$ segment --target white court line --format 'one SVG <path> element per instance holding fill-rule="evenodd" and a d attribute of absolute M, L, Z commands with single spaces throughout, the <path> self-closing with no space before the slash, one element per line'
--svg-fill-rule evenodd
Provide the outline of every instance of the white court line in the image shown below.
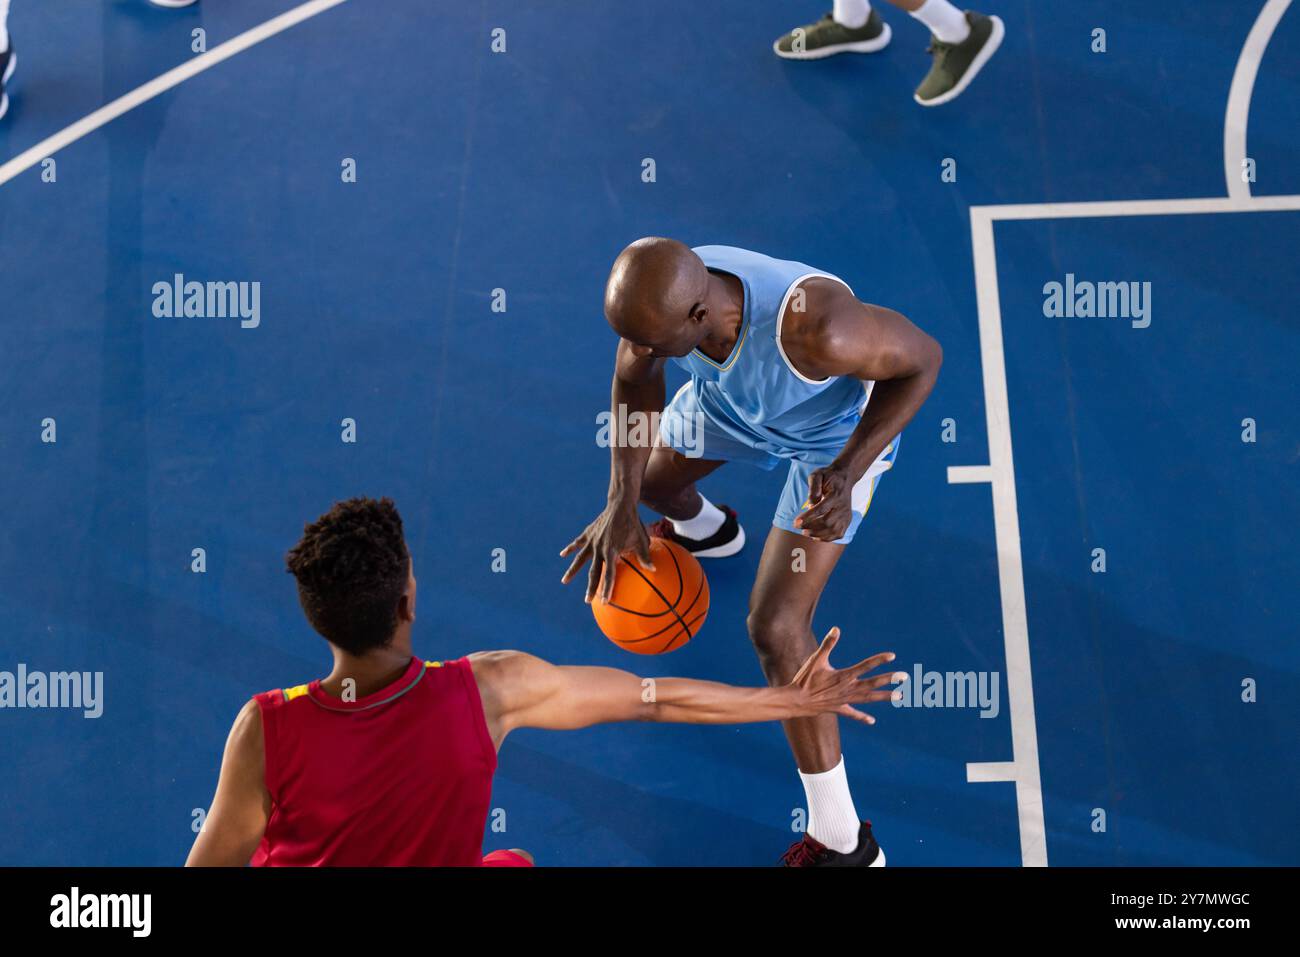
<path fill-rule="evenodd" d="M 346 1 L 342 0 L 310 0 L 235 37 L 136 88 L 49 137 L 0 166 L 0 185 L 4 184 L 49 156 L 151 99 L 227 59 L 273 36 Z"/>
<path fill-rule="evenodd" d="M 1253 89 L 1263 55 L 1278 24 L 1290 5 L 1291 0 L 1267 0 L 1252 27 L 1242 48 L 1233 76 L 1229 92 L 1224 123 L 1224 169 L 1228 195 L 1237 199 L 1251 197 L 1251 186 L 1242 177 L 1243 162 L 1247 156 L 1247 130 Z"/>
<path fill-rule="evenodd" d="M 1016 767 L 1014 763 L 1000 762 L 983 762 L 979 763 L 967 763 L 967 779 L 969 783 L 1006 782 L 1016 780 Z"/>
<path fill-rule="evenodd" d="M 1103 201 L 975 206 L 971 206 L 972 224 L 978 218 L 995 221 L 1002 220 L 1031 220 L 1131 216 L 1152 216 L 1281 211 L 1294 209 L 1300 196 L 1291 195 L 1239 198 L 1209 198 Z"/>
<path fill-rule="evenodd" d="M 993 473 L 990 466 L 949 466 L 947 472 L 947 480 L 949 484 L 967 484 L 991 482 Z"/>
<path fill-rule="evenodd" d="M 1025 866 L 1047 866 L 1047 854 L 1028 635 L 1015 480 L 992 218 L 986 213 L 987 207 L 971 208 L 973 248 L 991 479 L 997 559 L 1007 674 L 1006 681 L 1012 735 L 1013 761 L 996 765 L 997 777 L 988 776 L 988 768 L 977 763 L 967 765 L 968 780 L 1008 780 L 1015 781 L 1022 861 Z"/>
<path fill-rule="evenodd" d="M 970 212 L 990 465 L 996 544 L 1002 610 L 1013 755 L 1012 762 L 972 762 L 967 765 L 967 782 L 1010 781 L 1016 783 L 1022 862 L 1025 866 L 1047 866 L 1047 854 L 1019 526 L 996 257 L 994 223 L 1000 220 L 1028 221 L 1067 218 L 1251 213 L 1300 211 L 1300 195 L 1234 199 L 1202 199 L 1041 204 L 972 207 Z M 982 467 L 950 467 L 948 481 L 953 482 L 953 471 L 963 469 L 968 477 Z"/>

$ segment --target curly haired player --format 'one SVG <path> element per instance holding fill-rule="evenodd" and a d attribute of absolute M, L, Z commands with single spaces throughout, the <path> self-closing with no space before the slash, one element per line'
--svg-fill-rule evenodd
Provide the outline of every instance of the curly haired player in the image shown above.
<path fill-rule="evenodd" d="M 679 678 L 661 678 L 648 685 L 635 675 L 611 668 L 558 666 L 519 651 L 486 651 L 447 661 L 425 661 L 411 654 L 417 585 L 398 510 L 388 498 L 344 500 L 310 525 L 287 557 L 308 622 L 329 644 L 335 664 L 326 678 L 257 695 L 240 710 L 228 738 L 214 801 L 188 858 L 187 865 L 528 866 L 532 858 L 518 849 L 481 854 L 497 752 L 510 731 L 523 727 L 572 730 L 603 722 L 642 721 L 729 724 L 835 713 L 872 724 L 872 720 L 852 705 L 888 700 L 897 675 L 861 676 L 895 657 L 883 652 L 841 671 L 827 664 L 839 632 L 833 629 L 790 682 L 775 688 L 744 688 Z"/>

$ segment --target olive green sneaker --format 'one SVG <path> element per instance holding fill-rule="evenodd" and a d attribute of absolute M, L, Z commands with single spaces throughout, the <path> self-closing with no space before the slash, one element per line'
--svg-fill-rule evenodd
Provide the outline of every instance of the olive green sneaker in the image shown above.
<path fill-rule="evenodd" d="M 879 16 L 873 8 L 865 24 L 857 28 L 850 28 L 836 22 L 829 13 L 813 24 L 802 26 L 779 38 L 773 44 L 774 53 L 783 58 L 802 60 L 818 59 L 845 52 L 869 53 L 878 51 L 887 46 L 891 38 L 891 29 Z"/>
<path fill-rule="evenodd" d="M 962 93 L 1000 46 L 1004 36 L 1004 25 L 996 15 L 991 17 L 972 11 L 966 11 L 965 15 L 971 29 L 968 38 L 960 44 L 945 43 L 932 36 L 928 52 L 934 57 L 931 69 L 914 94 L 915 101 L 924 106 L 937 106 L 955 99 Z"/>

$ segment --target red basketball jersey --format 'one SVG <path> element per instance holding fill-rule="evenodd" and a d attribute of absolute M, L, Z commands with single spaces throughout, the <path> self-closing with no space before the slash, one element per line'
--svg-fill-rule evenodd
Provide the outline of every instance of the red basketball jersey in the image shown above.
<path fill-rule="evenodd" d="M 480 866 L 482 841 L 496 759 L 470 663 L 464 658 L 443 663 L 413 659 L 404 674 L 389 686 L 350 703 L 323 692 L 318 683 L 256 694 L 264 727 L 266 785 L 274 803 L 264 836 L 251 862 L 255 866 Z"/>

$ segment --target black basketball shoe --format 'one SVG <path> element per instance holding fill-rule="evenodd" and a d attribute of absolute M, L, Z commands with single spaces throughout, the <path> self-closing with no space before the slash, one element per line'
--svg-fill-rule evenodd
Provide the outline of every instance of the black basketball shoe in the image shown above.
<path fill-rule="evenodd" d="M 793 844 L 782 857 L 782 866 L 793 867 L 885 867 L 885 855 L 873 837 L 870 821 L 863 821 L 860 828 L 857 848 L 850 852 L 844 853 L 833 851 L 805 833 L 802 840 Z"/>
<path fill-rule="evenodd" d="M 725 505 L 717 506 L 725 515 L 725 521 L 714 534 L 703 540 L 690 539 L 677 533 L 669 519 L 661 519 L 649 526 L 648 531 L 651 536 L 666 539 L 677 543 L 698 558 L 728 557 L 739 552 L 745 544 L 745 535 L 734 510 Z"/>

